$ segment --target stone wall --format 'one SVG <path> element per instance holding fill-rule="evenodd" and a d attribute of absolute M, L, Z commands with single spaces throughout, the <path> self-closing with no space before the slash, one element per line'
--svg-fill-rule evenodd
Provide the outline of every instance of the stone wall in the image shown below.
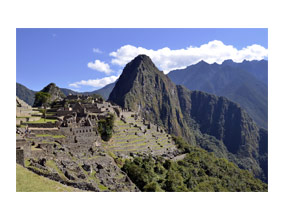
<path fill-rule="evenodd" d="M 28 127 L 35 128 L 55 128 L 59 126 L 59 122 L 51 123 L 53 122 L 48 122 L 46 123 L 27 123 Z"/>
<path fill-rule="evenodd" d="M 56 111 L 56 116 L 63 116 L 70 115 L 74 112 L 72 111 L 62 110 L 60 111 Z"/>
<path fill-rule="evenodd" d="M 31 146 L 29 142 L 28 142 L 24 139 L 17 139 L 16 142 L 16 149 L 19 150 L 23 150 L 24 154 L 23 153 L 24 157 L 25 158 L 26 158 L 30 156 L 31 150 Z"/>
<path fill-rule="evenodd" d="M 24 150 L 22 149 L 16 149 L 16 163 L 21 165 L 24 166 L 25 166 L 24 163 Z"/>

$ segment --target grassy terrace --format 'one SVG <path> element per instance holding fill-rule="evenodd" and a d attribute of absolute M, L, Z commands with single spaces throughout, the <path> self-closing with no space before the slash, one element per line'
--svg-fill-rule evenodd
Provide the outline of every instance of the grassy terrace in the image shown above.
<path fill-rule="evenodd" d="M 125 139 L 129 140 L 130 139 L 135 139 L 140 137 L 136 135 L 125 135 L 125 136 L 122 134 L 118 134 L 120 135 L 113 136 L 114 140 L 125 140 Z"/>
<path fill-rule="evenodd" d="M 54 123 L 58 121 L 57 119 L 47 119 L 41 118 L 41 119 L 37 121 L 31 121 L 26 123 L 45 123 L 49 122 Z"/>
<path fill-rule="evenodd" d="M 69 187 L 55 181 L 50 180 L 46 178 L 33 173 L 19 165 L 16 164 L 16 191 L 19 192 L 76 192 L 81 191 L 81 190 L 71 187 Z"/>

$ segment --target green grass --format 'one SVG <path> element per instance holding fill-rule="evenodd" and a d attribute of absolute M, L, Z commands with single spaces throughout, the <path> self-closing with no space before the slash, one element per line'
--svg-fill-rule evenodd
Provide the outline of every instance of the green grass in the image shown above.
<path fill-rule="evenodd" d="M 81 191 L 81 190 L 66 186 L 62 184 L 55 181 L 50 180 L 46 178 L 33 173 L 19 165 L 16 164 L 16 191 L 19 192 L 76 192 Z"/>
<path fill-rule="evenodd" d="M 54 123 L 58 121 L 57 119 L 47 119 L 41 118 L 41 119 L 37 121 L 33 121 L 27 122 L 28 124 L 31 123 L 29 124 L 36 123 L 45 123 L 49 122 Z"/>
<path fill-rule="evenodd" d="M 104 191 L 108 190 L 108 187 L 105 186 L 101 184 L 98 184 L 98 188 L 102 191 Z"/>
<path fill-rule="evenodd" d="M 25 125 L 16 125 L 17 128 L 25 128 L 27 126 Z"/>
<path fill-rule="evenodd" d="M 50 112 L 45 114 L 47 115 L 45 116 L 52 116 L 56 115 L 56 112 Z"/>

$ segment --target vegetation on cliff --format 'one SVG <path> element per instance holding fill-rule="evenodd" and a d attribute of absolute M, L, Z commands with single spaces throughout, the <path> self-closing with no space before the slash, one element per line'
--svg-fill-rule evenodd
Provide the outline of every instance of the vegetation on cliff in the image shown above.
<path fill-rule="evenodd" d="M 138 187 L 141 191 L 158 192 L 162 191 L 175 192 L 184 192 L 188 191 L 199 192 L 249 192 L 253 191 L 256 192 L 260 191 L 263 192 L 267 191 L 268 186 L 260 180 L 255 178 L 249 171 L 240 169 L 234 164 L 223 158 L 216 158 L 213 154 L 195 146 L 191 146 L 190 151 L 183 160 L 176 161 L 170 160 L 166 160 L 160 157 L 154 159 L 150 156 L 142 158 L 140 157 L 136 157 L 132 160 L 127 160 L 122 168 L 130 178 Z"/>

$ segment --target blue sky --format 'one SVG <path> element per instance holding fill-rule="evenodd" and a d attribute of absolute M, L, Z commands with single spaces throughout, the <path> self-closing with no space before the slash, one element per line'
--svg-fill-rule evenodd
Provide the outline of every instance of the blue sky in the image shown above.
<path fill-rule="evenodd" d="M 182 68 L 200 61 L 204 60 L 209 63 L 215 62 L 220 63 L 226 59 L 232 59 L 237 62 L 245 60 L 254 60 L 267 59 L 268 55 L 268 29 L 16 29 L 16 81 L 33 90 L 38 91 L 51 82 L 56 83 L 59 87 L 68 88 L 79 91 L 90 91 L 98 89 L 107 84 L 117 79 L 126 63 L 140 53 L 144 53 L 150 56 L 157 66 L 166 73 L 173 69 Z"/>

